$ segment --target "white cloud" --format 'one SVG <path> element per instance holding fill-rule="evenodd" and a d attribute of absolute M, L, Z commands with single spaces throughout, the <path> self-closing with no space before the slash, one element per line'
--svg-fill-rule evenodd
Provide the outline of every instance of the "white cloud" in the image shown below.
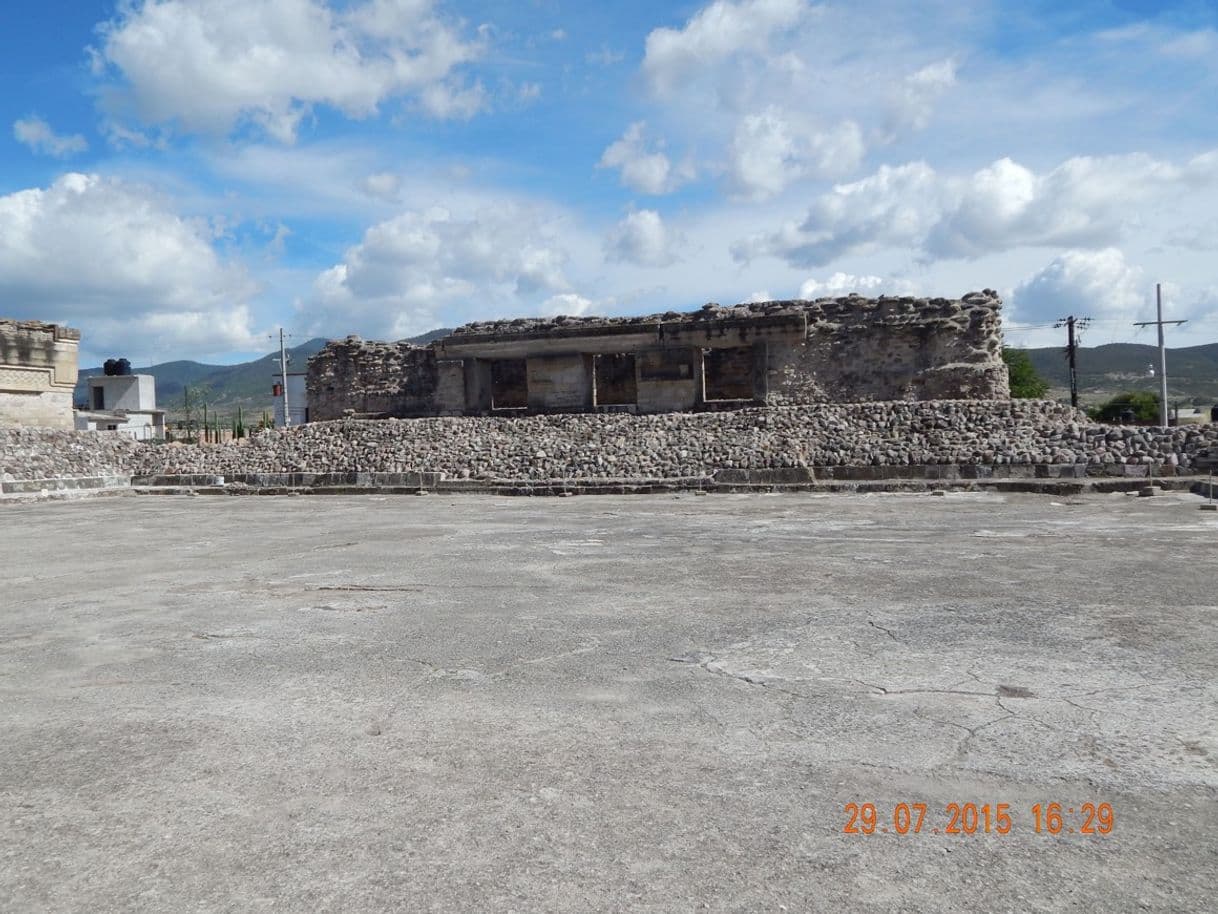
<path fill-rule="evenodd" d="M 51 155 L 56 158 L 64 158 L 86 151 L 89 145 L 84 137 L 78 134 L 66 135 L 57 134 L 45 120 L 36 116 L 16 120 L 13 125 L 13 134 L 15 138 L 35 152 Z"/>
<path fill-rule="evenodd" d="M 895 167 L 882 166 L 874 175 L 852 184 L 839 185 L 817 199 L 802 223 L 790 222 L 774 232 L 751 238 L 733 245 L 733 254 L 739 262 L 766 255 L 778 256 L 795 267 L 824 266 L 846 252 L 869 252 L 886 245 L 899 246 L 913 243 L 928 232 L 942 208 L 938 198 L 940 192 L 933 169 L 921 162 Z"/>
<path fill-rule="evenodd" d="M 211 244 L 207 227 L 174 214 L 165 201 L 143 187 L 93 175 L 67 173 L 49 187 L 24 190 L 0 198 L 0 299 L 21 303 L 22 308 L 44 319 L 64 321 L 82 330 L 82 345 L 91 352 L 108 351 L 148 354 L 168 351 L 201 354 L 255 347 L 247 301 L 256 289 L 243 270 L 221 261 Z"/>
<path fill-rule="evenodd" d="M 399 199 L 401 193 L 402 181 L 399 175 L 387 172 L 379 172 L 366 177 L 362 183 L 362 189 L 369 195 L 386 201 L 393 202 Z"/>
<path fill-rule="evenodd" d="M 666 95 L 706 71 L 707 67 L 742 53 L 766 54 L 772 33 L 793 27 L 812 8 L 803 0 L 715 0 L 692 17 L 682 29 L 660 28 L 654 30 L 647 36 L 642 69 L 653 91 L 660 95 Z"/>
<path fill-rule="evenodd" d="M 541 305 L 541 313 L 547 316 L 581 316 L 586 314 L 595 307 L 595 302 L 581 295 L 574 293 L 562 293 L 550 297 Z"/>
<path fill-rule="evenodd" d="M 352 327 L 373 337 L 401 338 L 429 330 L 442 323 L 494 314 L 535 313 L 539 304 L 572 289 L 564 271 L 568 255 L 543 215 L 526 207 L 498 201 L 461 215 L 442 207 L 406 212 L 369 228 L 361 241 L 346 252 L 342 262 L 323 272 L 315 282 L 310 298 L 302 307 L 316 332 L 350 332 Z"/>
<path fill-rule="evenodd" d="M 955 60 L 947 59 L 926 66 L 905 78 L 890 104 L 883 135 L 885 140 L 893 140 L 899 133 L 909 130 L 924 130 L 929 123 L 939 97 L 956 84 L 956 65 Z"/>
<path fill-rule="evenodd" d="M 111 114 L 125 112 L 148 124 L 175 124 L 187 130 L 224 134 L 241 123 L 255 124 L 280 141 L 291 141 L 313 105 L 328 105 L 355 119 L 374 115 L 386 99 L 417 94 L 424 109 L 437 117 L 469 117 L 483 103 L 479 85 L 468 89 L 452 76 L 454 69 L 480 55 L 481 38 L 467 39 L 435 13 L 433 0 L 373 0 L 332 7 L 323 0 L 135 0 L 120 6 L 117 18 L 101 27 L 100 47 L 93 51 L 95 71 L 120 77 L 107 93 Z"/>
<path fill-rule="evenodd" d="M 1114 339 L 1154 342 L 1154 327 L 1135 330 L 1133 322 L 1155 319 L 1154 282 L 1141 267 L 1128 263 L 1123 252 L 1115 247 L 1092 251 L 1067 250 L 1017 285 L 1009 300 L 1009 319 L 1016 332 L 1047 344 L 1059 344 L 1062 331 L 1020 331 L 1020 325 L 1036 325 L 1055 321 L 1070 314 L 1091 318 L 1097 324 L 1087 332 L 1092 342 Z M 1182 319 L 1190 322 L 1182 327 L 1169 327 L 1169 346 L 1186 345 L 1187 334 L 1197 332 L 1211 336 L 1218 325 L 1218 287 L 1192 282 L 1162 282 L 1164 317 L 1170 320 Z"/>
<path fill-rule="evenodd" d="M 761 112 L 744 117 L 738 124 L 729 149 L 730 175 L 735 194 L 746 199 L 761 200 L 777 195 L 789 185 L 806 177 L 839 177 L 854 170 L 862 159 L 864 146 L 861 130 L 854 121 L 845 121 L 832 130 L 820 132 L 813 129 L 799 116 L 793 117 L 772 105 Z"/>
<path fill-rule="evenodd" d="M 640 121 L 630 125 L 624 134 L 604 151 L 598 167 L 619 169 L 622 184 L 640 193 L 658 195 L 671 192 L 694 176 L 692 166 L 686 162 L 674 167 L 667 155 L 657 149 L 649 148 L 645 135 L 646 123 Z"/>
<path fill-rule="evenodd" d="M 1072 250 L 1063 252 L 1044 267 L 1018 284 L 1007 302 L 1007 321 L 1020 344 L 1052 345 L 1060 343 L 1061 331 L 1044 329 L 1020 330 L 1021 326 L 1047 324 L 1071 314 L 1102 322 L 1094 332 L 1105 338 L 1128 339 L 1134 332 L 1132 322 L 1138 319 L 1148 299 L 1147 282 L 1141 269 L 1127 263 L 1123 253 L 1114 247 L 1090 251 Z"/>
<path fill-rule="evenodd" d="M 797 267 L 823 266 L 848 253 L 869 253 L 884 247 L 907 247 L 918 251 L 922 260 L 973 258 L 1026 246 L 1101 248 L 1120 240 L 1150 208 L 1172 206 L 1172 201 L 1194 190 L 1218 185 L 1218 152 L 1209 152 L 1178 165 L 1139 155 L 1071 158 L 1043 175 L 1005 158 L 966 177 L 942 176 L 925 163 L 881 167 L 875 174 L 856 182 L 838 185 L 815 200 L 802 222 L 790 221 L 777 230 L 738 242 L 732 249 L 737 261 L 772 254 Z"/>
<path fill-rule="evenodd" d="M 872 297 L 884 294 L 891 295 L 911 295 L 916 291 L 915 285 L 907 280 L 886 278 L 873 275 L 854 275 L 836 271 L 827 280 L 819 281 L 811 277 L 800 286 L 799 299 L 814 299 L 822 297 L 833 297 L 857 293 L 861 295 Z"/>
<path fill-rule="evenodd" d="M 653 210 L 645 209 L 629 213 L 611 230 L 605 241 L 605 252 L 608 259 L 648 267 L 663 267 L 671 265 L 678 259 L 676 250 L 682 239 L 665 225 L 659 213 Z"/>
<path fill-rule="evenodd" d="M 418 97 L 422 106 L 429 114 L 439 119 L 452 120 L 469 120 L 488 107 L 487 92 L 479 81 L 467 86 L 451 80 L 441 83 L 434 83 L 421 90 Z"/>

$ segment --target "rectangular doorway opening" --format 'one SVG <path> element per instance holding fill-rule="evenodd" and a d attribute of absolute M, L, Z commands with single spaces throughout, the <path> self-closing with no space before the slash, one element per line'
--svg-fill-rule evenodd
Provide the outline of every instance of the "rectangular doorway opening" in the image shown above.
<path fill-rule="evenodd" d="M 594 361 L 594 401 L 597 406 L 618 405 L 635 405 L 637 401 L 637 390 L 635 357 L 630 354 L 598 354 Z"/>
<path fill-rule="evenodd" d="M 703 351 L 703 364 L 705 383 L 705 400 L 710 401 L 737 400 L 750 400 L 754 398 L 754 369 L 755 359 L 752 346 L 708 349 Z"/>
<path fill-rule="evenodd" d="M 525 409 L 528 405 L 527 365 L 525 359 L 499 359 L 491 362 L 491 408 L 496 410 L 503 409 Z"/>

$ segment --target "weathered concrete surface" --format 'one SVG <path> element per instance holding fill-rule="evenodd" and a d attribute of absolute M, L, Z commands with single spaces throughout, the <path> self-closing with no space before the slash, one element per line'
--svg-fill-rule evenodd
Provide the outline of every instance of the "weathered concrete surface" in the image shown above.
<path fill-rule="evenodd" d="M 1218 610 L 1213 571 L 1218 522 L 1194 496 L 1094 496 L 1071 502 L 1009 496 L 688 496 L 654 498 L 146 498 L 7 506 L 0 548 L 7 579 L 0 606 L 0 911 L 253 910 L 1033 911 L 1212 910 L 1218 844 Z M 1118 821 L 1110 837 L 1033 834 L 1031 804 L 1111 802 Z M 844 803 L 874 801 L 887 825 L 895 802 L 929 804 L 923 835 L 843 835 Z M 1010 803 L 1015 830 L 1008 835 L 938 836 L 947 802 Z"/>

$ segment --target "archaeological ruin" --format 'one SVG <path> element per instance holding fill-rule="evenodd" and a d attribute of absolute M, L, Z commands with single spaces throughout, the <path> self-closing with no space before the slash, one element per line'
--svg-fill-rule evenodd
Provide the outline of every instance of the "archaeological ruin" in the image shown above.
<path fill-rule="evenodd" d="M 80 331 L 57 324 L 0 318 L 0 426 L 73 428 L 72 395 L 76 383 Z"/>
<path fill-rule="evenodd" d="M 6 498 L 71 489 L 174 491 L 183 487 L 236 494 L 296 491 L 437 491 L 530 494 L 688 489 L 731 491 L 733 487 L 847 485 L 1012 485 L 1122 486 L 1153 478 L 1179 486 L 1196 486 L 1218 456 L 1218 424 L 1157 428 L 1099 425 L 1073 407 L 1046 400 L 1012 400 L 1001 354 L 1000 300 L 988 290 L 955 300 L 850 296 L 816 301 L 766 302 L 633 318 L 552 318 L 470 323 L 428 346 L 366 342 L 354 337 L 330 343 L 310 361 L 307 377 L 310 419 L 306 425 L 260 431 L 247 440 L 210 445 L 159 444 L 117 439 L 114 434 L 0 426 L 0 495 Z"/>
<path fill-rule="evenodd" d="M 597 412 L 666 413 L 825 403 L 951 399 L 1006 400 L 1007 372 L 1001 358 L 1000 298 L 987 289 L 959 299 L 849 296 L 808 301 L 773 301 L 637 317 L 562 317 L 474 322 L 427 346 L 363 341 L 356 337 L 330 343 L 310 360 L 307 384 L 311 419 L 395 418 Z"/>

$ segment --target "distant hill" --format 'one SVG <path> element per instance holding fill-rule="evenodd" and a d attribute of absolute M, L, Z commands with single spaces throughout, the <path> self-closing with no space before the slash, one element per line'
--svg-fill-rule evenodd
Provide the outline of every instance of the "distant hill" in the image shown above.
<path fill-rule="evenodd" d="M 212 365 L 191 361 L 174 361 L 147 367 L 133 367 L 133 372 L 153 375 L 156 381 L 157 404 L 174 418 L 182 410 L 184 389 L 189 385 L 193 402 L 206 405 L 223 417 L 234 415 L 240 406 L 252 420 L 273 408 L 272 386 L 280 370 L 279 351 L 275 351 L 252 361 L 231 365 Z M 287 349 L 289 372 L 304 371 L 309 357 L 320 351 L 328 341 L 324 338 L 313 338 L 302 344 Z M 73 402 L 84 404 L 88 398 L 87 377 L 104 374 L 101 366 L 80 369 Z M 441 328 L 406 340 L 422 346 L 451 333 L 451 329 Z"/>
<path fill-rule="evenodd" d="M 1152 345 L 1119 343 L 1079 349 L 1076 357 L 1081 402 L 1088 405 L 1100 402 L 1118 393 L 1135 390 L 1158 391 L 1158 348 Z M 1206 404 L 1218 403 L 1218 342 L 1204 345 L 1167 350 L 1168 399 L 1199 400 Z M 1053 396 L 1063 397 L 1069 394 L 1068 365 L 1062 348 L 1026 349 L 1036 370 L 1051 384 Z M 1153 364 L 1156 374 L 1148 377 L 1147 370 Z"/>

